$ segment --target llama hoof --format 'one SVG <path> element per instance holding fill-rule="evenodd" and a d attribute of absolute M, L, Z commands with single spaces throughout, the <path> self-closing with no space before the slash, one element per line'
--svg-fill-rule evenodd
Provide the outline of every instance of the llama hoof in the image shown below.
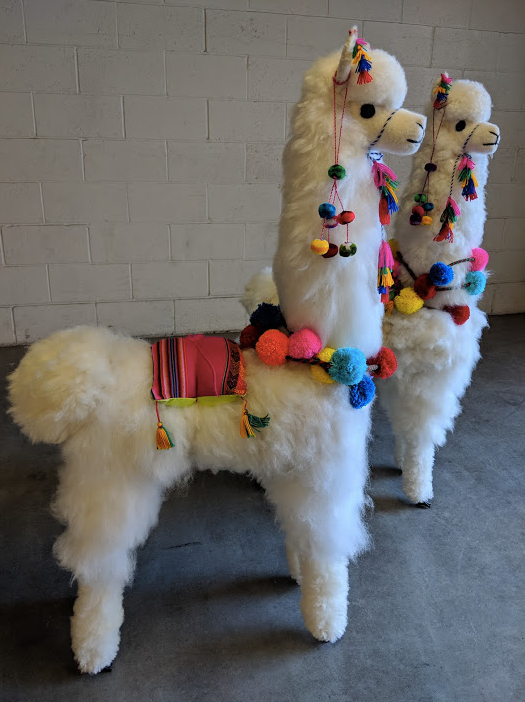
<path fill-rule="evenodd" d="M 416 503 L 415 502 L 415 507 L 417 507 L 421 509 L 430 509 L 431 507 L 431 502 L 429 501 L 421 501 Z"/>
<path fill-rule="evenodd" d="M 72 646 L 75 659 L 81 673 L 96 674 L 102 672 L 111 672 L 113 662 L 119 649 L 120 637 L 118 629 L 104 629 L 98 621 L 93 624 L 98 628 L 90 629 L 78 625 L 87 623 L 86 621 L 80 622 L 73 617 L 72 624 Z"/>
<path fill-rule="evenodd" d="M 112 664 L 106 666 L 99 672 L 104 673 L 111 673 L 113 668 Z"/>
<path fill-rule="evenodd" d="M 347 622 L 346 611 L 343 617 L 336 614 L 331 616 L 329 612 L 323 613 L 318 612 L 317 616 L 309 617 L 302 605 L 301 607 L 306 627 L 317 640 L 324 643 L 334 643 L 340 639 L 345 633 Z"/>

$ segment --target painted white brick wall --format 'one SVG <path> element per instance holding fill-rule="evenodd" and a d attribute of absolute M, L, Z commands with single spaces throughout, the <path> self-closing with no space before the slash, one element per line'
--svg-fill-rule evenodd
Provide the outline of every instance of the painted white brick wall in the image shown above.
<path fill-rule="evenodd" d="M 502 127 L 502 145 L 492 163 L 485 242 L 491 253 L 492 274 L 483 305 L 496 314 L 525 311 L 525 2 L 517 0 L 465 0 L 264 0 L 0 0 L 0 345 L 33 341 L 55 330 L 78 323 L 111 325 L 139 335 L 237 330 L 246 320 L 238 298 L 248 277 L 273 259 L 280 211 L 281 157 L 293 104 L 299 96 L 302 73 L 311 61 L 340 43 L 354 21 L 366 38 L 397 56 L 406 69 L 409 87 L 407 105 L 420 108 L 427 100 L 429 86 L 440 70 L 485 82 L 495 101 L 493 120 Z M 408 161 L 390 159 L 403 181 L 411 167 Z"/>

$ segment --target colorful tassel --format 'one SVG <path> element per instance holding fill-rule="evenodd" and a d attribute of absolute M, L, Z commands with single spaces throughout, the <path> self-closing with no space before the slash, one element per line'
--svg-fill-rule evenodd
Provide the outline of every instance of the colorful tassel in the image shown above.
<path fill-rule="evenodd" d="M 240 434 L 241 438 L 252 438 L 256 436 L 255 431 L 260 431 L 260 429 L 267 427 L 270 421 L 270 418 L 268 414 L 264 417 L 258 417 L 247 412 L 247 403 L 246 399 L 243 403 L 242 413 L 240 427 Z"/>
<path fill-rule="evenodd" d="M 372 170 L 375 187 L 379 190 L 381 195 L 379 205 L 379 217 L 381 225 L 388 225 L 390 222 L 390 215 L 399 210 L 398 201 L 395 191 L 399 185 L 396 174 L 385 164 L 379 161 L 374 160 L 372 164 Z"/>
<path fill-rule="evenodd" d="M 470 201 L 477 199 L 476 186 L 478 185 L 477 180 L 473 172 L 475 165 L 468 154 L 464 154 L 458 166 L 459 174 L 459 180 L 462 186 L 462 196 L 466 201 Z"/>
<path fill-rule="evenodd" d="M 436 98 L 433 104 L 434 109 L 441 109 L 445 107 L 447 103 L 448 98 L 448 94 L 450 90 L 452 79 L 448 77 L 444 74 L 441 74 L 441 79 L 439 84 L 434 90 L 434 94 L 436 94 Z"/>
<path fill-rule="evenodd" d="M 372 82 L 373 79 L 369 72 L 372 66 L 370 55 L 368 53 L 365 48 L 366 42 L 363 38 L 358 38 L 354 47 L 353 54 L 353 63 L 357 64 L 355 72 L 359 74 L 357 80 L 358 85 L 364 84 Z"/>
<path fill-rule="evenodd" d="M 382 241 L 379 252 L 378 269 L 377 289 L 381 296 L 381 302 L 386 305 L 389 301 L 389 295 L 390 287 L 394 285 L 392 273 L 394 262 L 391 249 L 389 245 L 386 241 Z"/>
<path fill-rule="evenodd" d="M 156 446 L 157 450 L 167 450 L 171 449 L 174 445 L 168 433 L 160 419 L 158 408 L 158 402 L 156 402 L 155 405 L 158 422 L 157 424 L 156 437 Z"/>
<path fill-rule="evenodd" d="M 438 234 L 434 239 L 434 241 L 439 242 L 446 240 L 453 243 L 453 225 L 457 220 L 460 214 L 460 210 L 457 204 L 452 197 L 448 197 L 445 209 L 441 215 L 440 219 L 442 226 Z"/>

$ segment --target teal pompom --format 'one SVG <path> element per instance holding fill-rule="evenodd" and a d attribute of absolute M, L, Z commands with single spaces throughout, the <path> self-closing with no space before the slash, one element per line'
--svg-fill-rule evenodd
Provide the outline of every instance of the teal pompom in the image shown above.
<path fill-rule="evenodd" d="M 350 386 L 349 391 L 349 398 L 351 406 L 356 409 L 359 409 L 369 404 L 373 399 L 375 395 L 375 385 L 372 379 L 366 374 L 359 383 Z"/>
<path fill-rule="evenodd" d="M 366 357 L 359 349 L 348 347 L 337 349 L 332 356 L 328 370 L 329 374 L 334 381 L 347 385 L 353 385 L 360 382 L 364 375 L 367 369 Z"/>
<path fill-rule="evenodd" d="M 466 274 L 465 279 L 465 283 L 466 291 L 471 295 L 477 295 L 481 294 L 485 290 L 486 284 L 486 277 L 482 271 L 471 271 Z"/>

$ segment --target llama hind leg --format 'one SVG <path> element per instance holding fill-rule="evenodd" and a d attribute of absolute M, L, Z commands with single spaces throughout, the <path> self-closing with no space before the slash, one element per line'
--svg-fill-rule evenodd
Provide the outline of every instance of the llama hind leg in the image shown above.
<path fill-rule="evenodd" d="M 301 580 L 301 573 L 300 560 L 292 545 L 287 541 L 286 544 L 286 552 L 288 567 L 290 575 L 296 582 L 300 584 Z"/>
<path fill-rule="evenodd" d="M 134 551 L 146 538 L 152 526 L 156 523 L 162 498 L 162 490 L 159 484 L 150 477 L 143 476 L 133 468 L 112 464 L 102 469 L 98 466 L 65 465 L 55 506 L 55 511 L 68 527 L 56 542 L 54 551 L 61 565 L 71 570 L 78 583 L 78 594 L 71 623 L 72 649 L 81 672 L 96 673 L 111 663 L 117 654 L 120 638 L 120 629 L 124 616 L 122 603 L 124 586 L 131 580 L 134 567 Z"/>

